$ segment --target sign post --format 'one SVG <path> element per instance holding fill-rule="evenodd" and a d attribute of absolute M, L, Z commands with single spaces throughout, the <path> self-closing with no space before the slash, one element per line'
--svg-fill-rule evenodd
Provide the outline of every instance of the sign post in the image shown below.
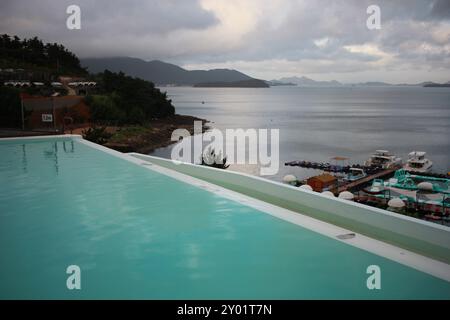
<path fill-rule="evenodd" d="M 42 114 L 42 122 L 53 122 L 53 114 Z"/>
<path fill-rule="evenodd" d="M 56 131 L 55 113 L 55 110 L 54 97 L 52 97 L 52 118 L 54 130 Z"/>
<path fill-rule="evenodd" d="M 26 129 L 24 127 L 24 109 L 23 96 L 21 92 L 20 96 L 21 104 L 21 110 L 22 126 L 22 130 Z"/>

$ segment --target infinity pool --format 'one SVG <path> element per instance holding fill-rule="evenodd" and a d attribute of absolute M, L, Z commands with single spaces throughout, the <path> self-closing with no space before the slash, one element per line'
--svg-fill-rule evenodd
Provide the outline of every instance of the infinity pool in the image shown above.
<path fill-rule="evenodd" d="M 10 140 L 0 141 L 0 298 L 63 299 L 95 298 L 154 299 L 214 299 L 221 298 L 244 299 L 347 299 L 450 298 L 450 283 L 443 280 L 280 219 L 246 204 L 176 179 L 147 166 L 137 164 L 95 148 L 76 138 L 48 138 L 50 139 Z M 81 290 L 68 290 L 66 286 L 66 267 L 77 264 L 81 270 Z M 369 290 L 366 285 L 367 276 L 366 270 L 369 265 L 378 265 L 381 271 L 381 290 Z"/>

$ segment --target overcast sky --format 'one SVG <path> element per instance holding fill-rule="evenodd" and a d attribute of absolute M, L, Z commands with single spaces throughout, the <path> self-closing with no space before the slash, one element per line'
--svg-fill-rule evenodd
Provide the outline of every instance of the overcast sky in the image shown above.
<path fill-rule="evenodd" d="M 382 81 L 397 83 L 404 82 L 418 82 L 429 80 L 440 82 L 450 81 L 450 0 L 226 0 L 69 0 L 0 0 L 0 32 L 23 37 L 37 36 L 48 42 L 60 42 L 81 57 L 128 56 L 149 60 L 156 59 L 175 63 L 190 69 L 233 68 L 262 79 L 271 79 L 289 76 L 307 76 L 317 80 L 338 80 L 343 82 Z M 81 7 L 81 30 L 67 30 L 66 25 L 66 7 L 75 3 Z M 370 4 L 377 4 L 381 10 L 381 30 L 369 30 L 366 26 L 367 15 L 366 10 Z"/>

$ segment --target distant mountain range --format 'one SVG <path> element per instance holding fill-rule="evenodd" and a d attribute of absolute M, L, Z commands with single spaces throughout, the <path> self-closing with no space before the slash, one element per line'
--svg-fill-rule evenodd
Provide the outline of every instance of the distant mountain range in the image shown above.
<path fill-rule="evenodd" d="M 278 80 L 272 80 L 272 82 L 278 83 L 279 86 L 281 82 L 282 83 L 289 83 L 294 84 L 298 86 L 315 86 L 313 87 L 320 86 L 340 86 L 343 84 L 335 80 L 329 81 L 316 81 L 312 79 L 302 76 L 303 77 L 299 77 L 293 76 L 295 77 L 288 77 L 282 78 Z"/>
<path fill-rule="evenodd" d="M 446 87 L 450 86 L 450 81 L 446 83 L 442 84 L 431 82 L 424 82 L 413 84 L 394 84 L 383 82 L 376 82 L 374 81 L 370 82 L 366 82 L 345 84 L 335 80 L 327 81 L 316 81 L 312 79 L 303 76 L 301 77 L 288 77 L 282 78 L 278 80 L 274 80 L 268 81 L 269 84 L 278 86 L 285 85 L 295 85 L 305 87 L 325 87 L 348 86 L 376 87 L 387 86 L 409 86 L 432 87 Z"/>
<path fill-rule="evenodd" d="M 265 82 L 270 86 L 297 86 L 297 84 L 292 82 L 285 82 L 278 80 L 270 80 Z"/>
<path fill-rule="evenodd" d="M 426 81 L 428 82 L 424 82 L 412 84 L 400 83 L 402 84 L 393 84 L 382 82 L 367 82 L 363 83 L 351 84 L 353 86 L 400 86 L 421 87 L 446 87 L 450 86 L 450 81 L 446 83 L 442 84 Z"/>
<path fill-rule="evenodd" d="M 293 84 L 298 86 L 307 87 L 326 87 L 347 86 L 389 86 L 392 84 L 381 82 L 367 82 L 361 83 L 345 84 L 335 80 L 327 81 L 317 81 L 310 78 L 304 76 L 300 77 L 295 76 L 293 77 L 288 77 L 282 78 L 278 80 L 273 80 L 269 81 L 278 85 L 286 85 Z"/>
<path fill-rule="evenodd" d="M 432 83 L 434 82 L 428 83 L 427 83 L 423 86 L 426 87 L 450 87 L 450 80 L 449 82 L 441 84 L 437 83 Z"/>
<path fill-rule="evenodd" d="M 194 70 L 186 70 L 176 65 L 157 60 L 147 61 L 138 58 L 122 57 L 115 57 L 113 58 L 89 58 L 81 59 L 81 65 L 88 68 L 88 72 L 95 73 L 102 72 L 106 69 L 115 72 L 121 71 L 128 75 L 141 78 L 145 80 L 151 81 L 158 85 L 167 86 L 167 85 L 182 86 L 213 87 L 258 87 L 277 86 L 327 87 L 346 86 L 363 86 L 367 87 L 386 86 L 405 86 L 438 87 L 446 87 L 450 85 L 450 81 L 446 83 L 442 84 L 431 82 L 423 82 L 415 84 L 393 84 L 382 82 L 369 82 L 345 84 L 335 80 L 327 81 L 317 81 L 304 76 L 298 77 L 286 77 L 276 80 L 267 81 L 256 79 L 236 70 L 230 69 Z"/>
<path fill-rule="evenodd" d="M 194 85 L 194 87 L 214 87 L 245 88 L 268 88 L 270 85 L 265 81 L 257 79 L 250 79 L 252 80 L 247 80 L 228 82 L 215 82 L 199 83 Z"/>
<path fill-rule="evenodd" d="M 147 61 L 135 58 L 123 57 L 115 58 L 95 58 L 81 59 L 81 63 L 83 67 L 87 67 L 89 72 L 95 73 L 102 72 L 106 69 L 116 72 L 121 71 L 128 75 L 141 78 L 145 80 L 151 81 L 158 85 L 186 85 L 191 86 L 202 83 L 235 82 L 247 80 L 253 80 L 254 78 L 235 70 L 225 69 L 201 70 L 194 70 L 190 71 L 182 68 L 176 65 L 157 60 Z"/>

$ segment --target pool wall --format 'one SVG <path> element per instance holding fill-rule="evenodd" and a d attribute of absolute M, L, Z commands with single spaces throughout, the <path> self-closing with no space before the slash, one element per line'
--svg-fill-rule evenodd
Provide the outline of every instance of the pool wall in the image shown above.
<path fill-rule="evenodd" d="M 415 252 L 450 264 L 450 228 L 403 215 L 337 198 L 331 198 L 312 191 L 304 190 L 291 186 L 254 176 L 241 173 L 186 163 L 180 163 L 167 159 L 135 153 L 129 153 L 131 156 L 220 186 L 275 205 L 324 221 Z"/>

